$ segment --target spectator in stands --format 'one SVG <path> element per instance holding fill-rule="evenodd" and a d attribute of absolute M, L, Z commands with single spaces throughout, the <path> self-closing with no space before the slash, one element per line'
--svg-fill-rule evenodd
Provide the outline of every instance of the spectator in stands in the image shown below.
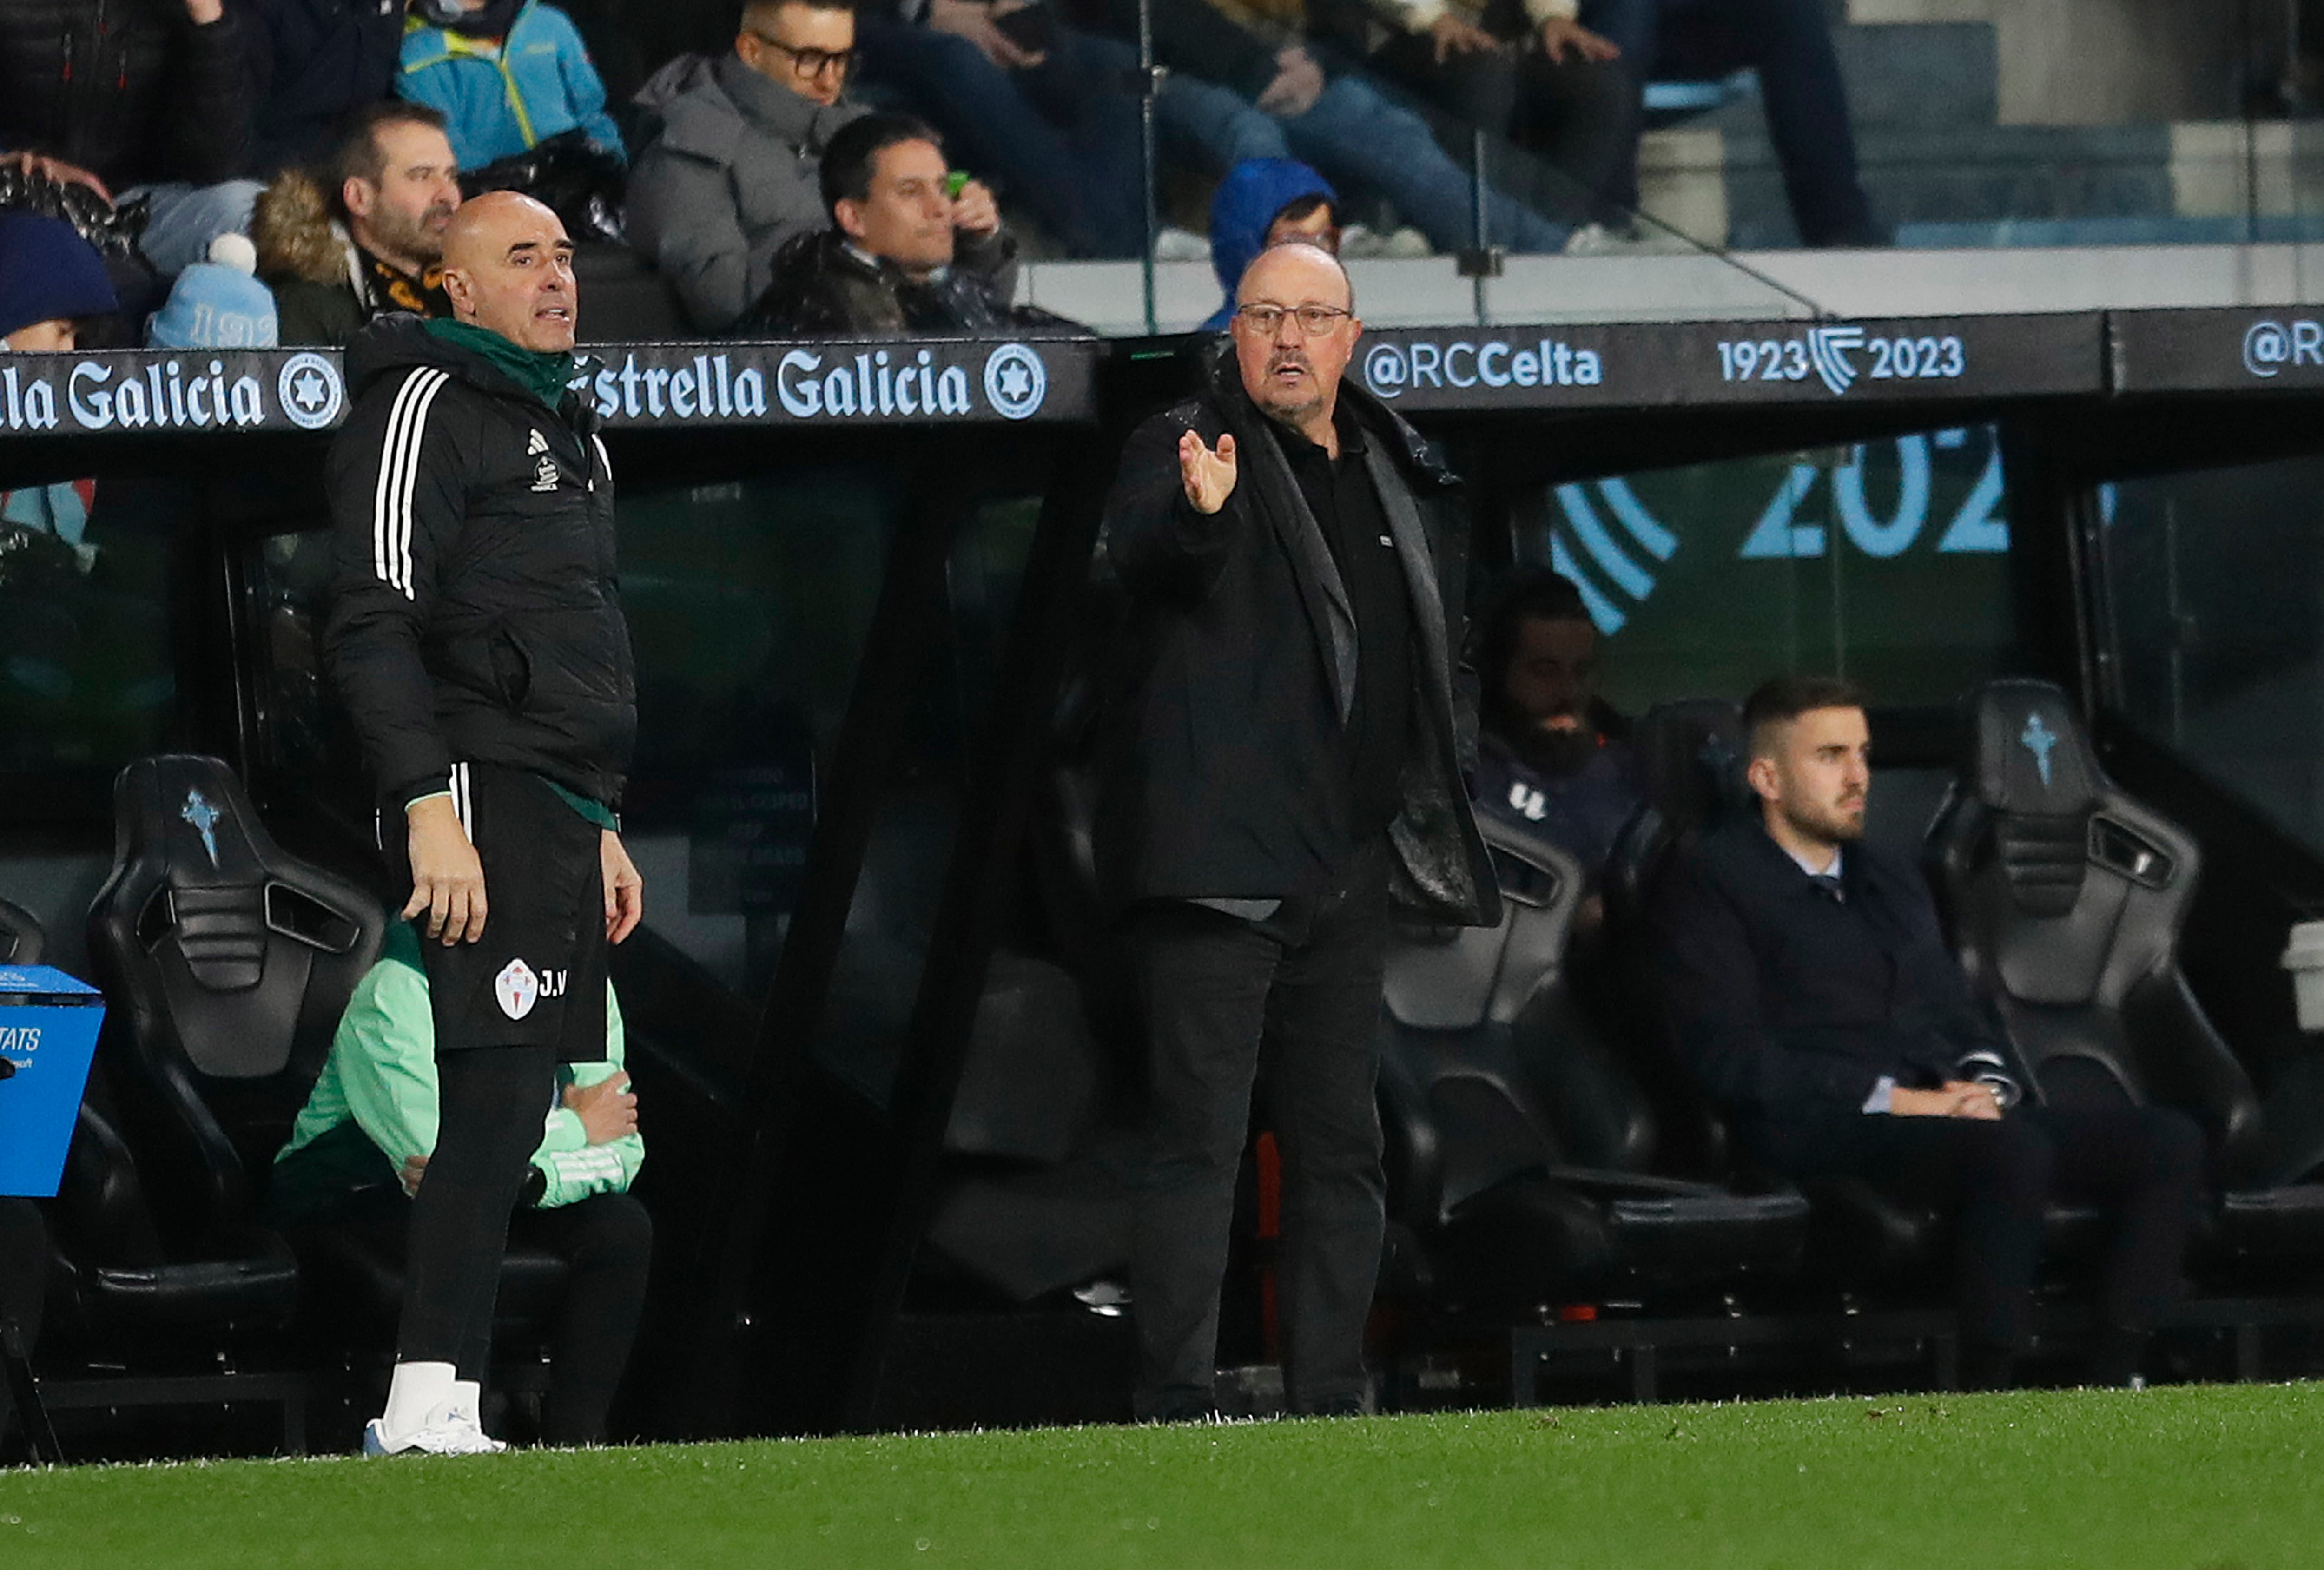
<path fill-rule="evenodd" d="M 1682 1050 L 1756 1159 L 1790 1178 L 1853 1177 L 1956 1214 L 1960 1244 L 1956 1276 L 1966 1378 L 1974 1388 L 2003 1385 L 2025 1341 L 2046 1205 L 2052 1194 L 2110 1203 L 2118 1212 L 2101 1296 L 2092 1380 L 2119 1385 L 2135 1376 L 2145 1340 L 2174 1299 L 2206 1158 L 2203 1132 L 2180 1112 L 2046 1081 L 2041 1106 L 2021 1101 L 2007 1041 L 1989 1011 L 1978 1006 L 1941 937 L 1931 896 L 1918 874 L 1863 841 L 1869 734 L 1859 693 L 1847 683 L 1822 678 L 1777 678 L 1748 701 L 1748 782 L 1759 809 L 1716 828 L 1674 871 L 1652 911 L 1666 996 Z"/>
<path fill-rule="evenodd" d="M 75 349 L 81 319 L 116 311 L 119 305 L 102 259 L 64 220 L 25 212 L 0 211 L 0 349 L 19 353 L 66 353 Z M 0 535 L 16 546 L 10 577 L 21 577 L 28 557 L 39 564 L 45 582 L 61 582 L 89 570 L 97 551 L 84 538 L 97 485 L 93 477 L 0 490 Z"/>
<path fill-rule="evenodd" d="M 562 11 L 540 0 L 412 0 L 413 24 L 404 33 L 397 84 L 399 97 L 432 106 L 445 116 L 447 133 L 460 166 L 473 170 L 520 152 L 576 128 L 599 150 L 626 162 L 626 152 L 619 132 L 605 110 L 605 92 L 578 32 Z"/>
<path fill-rule="evenodd" d="M 163 308 L 148 320 L 147 342 L 150 346 L 177 349 L 226 349 L 272 348 L 278 343 L 278 312 L 272 293 L 255 279 L 256 252 L 248 236 L 232 234 L 218 236 L 212 245 L 208 260 L 190 265 L 180 274 Z"/>
<path fill-rule="evenodd" d="M 645 1158 L 634 1094 L 629 1090 L 622 1019 L 611 986 L 607 986 L 605 1059 L 565 1065 L 511 1228 L 511 1241 L 564 1257 L 571 1272 L 551 1330 L 551 1383 L 540 1436 L 552 1446 L 602 1443 L 607 1413 L 627 1361 L 642 1305 L 651 1244 L 651 1218 L 628 1190 Z M 403 1259 L 412 1196 L 423 1184 L 438 1129 L 438 1068 L 429 984 L 411 924 L 391 920 L 382 957 L 359 983 L 336 1030 L 328 1059 L 275 1163 L 268 1199 L 272 1220 L 284 1226 L 340 1225 L 359 1231 L 392 1259 Z"/>
<path fill-rule="evenodd" d="M 256 103 L 254 169 L 263 176 L 326 158 L 346 119 L 364 106 L 392 97 L 406 25 L 405 7 L 396 0 L 254 0 L 249 11 L 263 34 L 251 50 Z"/>
<path fill-rule="evenodd" d="M 0 344 L 14 352 L 58 352 L 74 349 L 79 319 L 117 310 L 118 300 L 101 258 L 65 220 L 29 212 L 0 211 Z"/>
<path fill-rule="evenodd" d="M 737 327 L 742 333 L 775 335 L 978 333 L 1008 326 L 1017 275 L 1015 243 L 1003 234 L 991 192 L 973 180 L 954 192 L 941 142 L 932 127 L 908 115 L 876 114 L 854 121 L 833 136 L 822 161 L 819 179 L 833 227 L 796 238 L 777 256 L 768 292 Z"/>
<path fill-rule="evenodd" d="M 253 99 L 244 59 L 246 29 L 222 0 L 18 0 L 0 11 L 0 158 L 88 187 L 111 203 L 143 199 L 149 210 L 139 249 L 157 272 L 170 277 L 201 257 L 217 234 L 247 230 L 258 185 L 239 177 L 249 159 Z"/>
<path fill-rule="evenodd" d="M 1499 894 L 1461 782 L 1450 670 L 1460 632 L 1446 627 L 1433 545 L 1449 479 L 1416 433 L 1344 374 L 1361 331 L 1346 272 L 1319 247 L 1292 243 L 1266 251 L 1242 275 L 1232 337 L 1208 358 L 1202 391 L 1131 434 L 1104 517 L 1105 553 L 1134 609 L 1096 822 L 1099 864 L 1109 900 L 1122 911 L 1152 1072 L 1148 1159 L 1136 1220 L 1132 1285 L 1142 1360 L 1136 1410 L 1144 1418 L 1197 1418 L 1212 1409 L 1219 1305 L 1239 1166 L 1266 1039 L 1268 1096 L 1285 1156 L 1287 1381 L 1294 1410 L 1329 1415 L 1361 1411 L 1368 1399 L 1361 1344 L 1384 1237 L 1382 1138 L 1374 1102 L 1382 981 L 1392 901 L 1435 925 L 1491 923 Z"/>
<path fill-rule="evenodd" d="M 1062 20 L 1052 0 L 876 0 L 863 8 L 862 52 L 866 85 L 932 121 L 966 164 L 991 172 L 1015 202 L 1070 254 L 1088 257 L 1135 256 L 1145 244 L 1139 118 L 1137 102 L 1127 89 L 1120 50 Z"/>
<path fill-rule="evenodd" d="M 1883 245 L 1890 236 L 1875 219 L 1860 180 L 1846 95 L 1821 0 L 1580 0 L 1575 20 L 1544 22 L 1545 38 L 1600 37 L 1618 51 L 1635 91 L 1665 73 L 1685 78 L 1722 76 L 1745 67 L 1754 69 L 1794 216 L 1803 244 L 1815 248 Z M 1618 181 L 1609 194 L 1614 208 L 1633 211 L 1638 203 L 1636 146 L 1615 163 Z M 1624 122 L 1635 137 L 1641 118 L 1631 115 Z"/>
<path fill-rule="evenodd" d="M 1213 192 L 1211 215 L 1211 260 L 1225 295 L 1222 307 L 1202 324 L 1202 332 L 1225 331 L 1232 322 L 1237 291 L 1243 272 L 1262 252 L 1277 245 L 1298 240 L 1338 255 L 1341 230 L 1336 215 L 1337 194 L 1327 181 L 1306 165 L 1286 159 L 1250 159 L 1231 168 Z"/>
<path fill-rule="evenodd" d="M 1272 29 L 1223 0 L 1185 0 L 1153 9 L 1157 55 L 1174 73 L 1157 104 L 1157 115 L 1184 138 L 1211 150 L 1222 168 L 1250 158 L 1296 158 L 1321 171 L 1344 193 L 1382 197 L 1437 250 L 1452 252 L 1475 244 L 1471 175 L 1445 153 L 1424 119 L 1388 100 L 1360 74 L 1332 68 L 1303 42 L 1305 0 L 1275 6 Z M 1497 189 L 1487 206 L 1489 243 L 1526 253 L 1560 252 L 1572 232 Z M 1106 0 L 1109 28 L 1118 37 L 1135 36 L 1135 0 Z"/>
<path fill-rule="evenodd" d="M 1572 0 L 1319 0 L 1309 8 L 1327 32 L 1373 72 L 1416 91 L 1451 115 L 1461 127 L 1480 127 L 1539 152 L 1568 186 L 1551 210 L 1600 221 L 1605 193 L 1615 186 L 1624 160 L 1636 160 L 1637 94 L 1617 60 L 1618 46 L 1575 23 Z"/>
<path fill-rule="evenodd" d="M 631 181 L 630 236 L 676 288 L 693 326 L 704 332 L 725 332 L 767 291 L 776 254 L 796 237 L 823 229 L 831 219 L 820 187 L 819 164 L 835 133 L 866 111 L 843 96 L 855 57 L 856 20 L 850 0 L 750 0 L 732 53 L 715 60 L 684 55 L 654 75 L 639 95 L 639 104 L 660 124 L 648 134 Z"/>
<path fill-rule="evenodd" d="M 438 112 L 423 105 L 388 100 L 364 107 L 342 131 L 332 158 L 319 177 L 297 169 L 279 174 L 261 197 L 254 230 L 261 276 L 272 285 L 278 301 L 281 341 L 286 345 L 343 345 L 367 321 L 384 311 L 405 311 L 438 319 L 452 314 L 441 281 L 442 236 L 462 201 L 456 162 Z"/>
<path fill-rule="evenodd" d="M 1600 635 L 1574 584 L 1553 571 L 1521 573 L 1499 596 L 1485 627 L 1476 662 L 1484 685 L 1476 799 L 1484 810 L 1501 816 L 1571 853 L 1591 881 L 1578 919 L 1584 928 L 1595 928 L 1603 912 L 1595 888 L 1617 835 L 1641 801 L 1628 742 L 1628 723 L 1599 696 Z"/>

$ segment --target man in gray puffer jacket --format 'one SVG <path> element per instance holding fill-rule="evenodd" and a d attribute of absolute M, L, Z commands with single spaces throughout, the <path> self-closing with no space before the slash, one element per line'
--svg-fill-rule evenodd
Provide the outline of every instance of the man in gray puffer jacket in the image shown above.
<path fill-rule="evenodd" d="M 629 185 L 628 235 L 675 285 L 696 328 L 713 333 L 728 329 L 767 289 L 776 252 L 795 236 L 828 226 L 819 180 L 820 158 L 833 134 L 866 111 L 841 96 L 853 59 L 855 20 L 851 0 L 752 0 L 744 7 L 733 52 L 715 60 L 683 55 L 655 74 L 634 100 L 660 124 L 634 164 Z"/>

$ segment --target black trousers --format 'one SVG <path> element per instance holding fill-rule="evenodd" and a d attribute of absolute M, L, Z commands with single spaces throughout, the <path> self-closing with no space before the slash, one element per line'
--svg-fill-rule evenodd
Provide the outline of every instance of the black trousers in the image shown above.
<path fill-rule="evenodd" d="M 1965 1344 L 1974 1351 L 2009 1353 L 2024 1349 L 2047 1206 L 2052 1197 L 2105 1205 L 2116 1216 L 2098 1304 L 2103 1329 L 2135 1334 L 2152 1331 L 2181 1294 L 2183 1256 L 2204 1180 L 2206 1139 L 2193 1120 L 2170 1108 L 2135 1105 L 2117 1087 L 2077 1076 L 2052 1088 L 2049 1105 L 2015 1109 L 1999 1121 L 1866 1115 L 1778 1131 L 1764 1142 L 1764 1154 L 1776 1169 L 1796 1178 L 1855 1175 L 1886 1191 L 1935 1205 L 1956 1218 L 1955 1285 Z"/>
<path fill-rule="evenodd" d="M 651 1256 L 652 1225 L 644 1205 L 631 1194 L 604 1194 L 553 1209 L 520 1208 L 506 1219 L 508 1242 L 551 1252 L 567 1262 L 567 1289 L 548 1328 L 552 1376 L 542 1416 L 542 1442 L 558 1446 L 603 1442 L 609 1410 L 630 1355 L 641 1314 Z M 410 1261 L 405 1247 L 417 1205 L 392 1189 L 373 1190 L 343 1224 L 362 1232 L 389 1258 L 403 1257 L 409 1282 Z M 409 1361 L 451 1361 L 462 1378 L 483 1379 L 490 1358 L 491 1300 L 497 1293 L 499 1261 L 496 1256 L 483 1325 L 460 1325 L 456 1339 L 425 1346 L 426 1357 L 414 1355 L 407 1340 L 400 1354 Z M 421 1195 L 435 1178 L 433 1159 Z"/>
<path fill-rule="evenodd" d="M 1153 1073 L 1149 1145 L 1133 1242 L 1132 1292 L 1142 1360 L 1137 1407 L 1140 1418 L 1179 1414 L 1208 1405 L 1213 1389 L 1220 1296 L 1229 1250 L 1235 1184 L 1255 1088 L 1261 1088 L 1284 1158 L 1284 1256 L 1280 1282 L 1288 1393 L 1295 1410 L 1312 1411 L 1362 1399 L 1368 1386 L 1361 1342 L 1375 1286 L 1385 1223 L 1382 1138 L 1375 1100 L 1383 963 L 1388 932 L 1387 850 L 1383 840 L 1351 857 L 1342 877 L 1324 894 L 1286 901 L 1267 921 L 1250 921 L 1185 903 L 1155 904 L 1134 914 L 1128 931 Z"/>

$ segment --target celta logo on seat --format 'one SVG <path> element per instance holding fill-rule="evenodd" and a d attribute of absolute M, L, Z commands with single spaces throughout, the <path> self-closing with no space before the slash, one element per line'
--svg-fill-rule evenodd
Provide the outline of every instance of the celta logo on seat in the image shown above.
<path fill-rule="evenodd" d="M 214 827 L 222 815 L 198 789 L 189 790 L 180 814 L 182 819 L 194 827 L 201 838 L 214 868 L 219 865 L 219 853 Z"/>
<path fill-rule="evenodd" d="M 2052 783 L 2052 754 L 2058 742 L 2038 712 L 2030 716 L 2019 740 L 2034 756 L 2041 781 L 2046 790 Z"/>

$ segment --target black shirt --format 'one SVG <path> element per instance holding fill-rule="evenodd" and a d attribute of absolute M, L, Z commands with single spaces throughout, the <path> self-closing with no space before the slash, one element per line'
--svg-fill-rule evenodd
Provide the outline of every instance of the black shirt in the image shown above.
<path fill-rule="evenodd" d="M 1406 752 L 1412 694 L 1413 631 L 1408 584 L 1364 458 L 1365 435 L 1343 403 L 1334 414 L 1341 455 L 1335 459 L 1303 435 L 1269 422 L 1339 568 L 1357 623 L 1359 660 L 1355 698 L 1346 728 L 1351 836 L 1360 841 L 1386 829 L 1402 804 L 1401 772 Z"/>

